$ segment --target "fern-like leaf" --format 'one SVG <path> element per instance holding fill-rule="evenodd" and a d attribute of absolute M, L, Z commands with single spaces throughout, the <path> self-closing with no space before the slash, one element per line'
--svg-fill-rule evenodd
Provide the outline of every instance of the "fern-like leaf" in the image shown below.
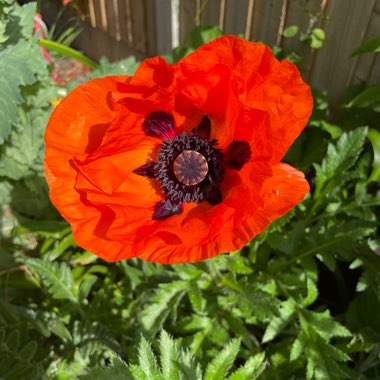
<path fill-rule="evenodd" d="M 236 358 L 240 348 L 240 339 L 235 339 L 226 345 L 226 346 L 212 361 L 208 366 L 206 370 L 205 376 L 205 380 L 217 380 L 224 379 L 226 376 L 228 371 Z"/>
<path fill-rule="evenodd" d="M 71 272 L 70 267 L 65 263 L 52 262 L 41 259 L 37 259 L 27 258 L 25 261 L 26 265 L 38 274 L 41 278 L 48 291 L 54 299 L 68 300 L 73 303 L 78 303 L 78 288 L 75 284 Z"/>

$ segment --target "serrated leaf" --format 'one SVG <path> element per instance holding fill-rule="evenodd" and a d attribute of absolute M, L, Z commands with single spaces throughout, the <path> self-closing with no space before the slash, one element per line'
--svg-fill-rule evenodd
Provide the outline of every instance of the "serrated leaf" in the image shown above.
<path fill-rule="evenodd" d="M 244 366 L 240 368 L 230 376 L 229 376 L 227 380 L 248 380 L 246 379 L 253 380 L 258 379 L 265 369 L 265 354 L 266 353 L 262 352 L 248 359 Z"/>
<path fill-rule="evenodd" d="M 279 310 L 279 317 L 272 317 L 270 322 L 265 331 L 262 341 L 263 343 L 267 343 L 273 339 L 286 327 L 293 317 L 295 310 L 295 305 L 293 300 L 289 299 L 281 303 Z"/>
<path fill-rule="evenodd" d="M 342 351 L 325 341 L 316 335 L 311 345 L 306 351 L 307 363 L 307 370 L 306 372 L 308 380 L 324 380 L 328 379 L 335 380 L 347 379 L 351 378 L 344 367 L 340 363 L 350 360 L 349 356 Z"/>
<path fill-rule="evenodd" d="M 293 343 L 291 348 L 290 357 L 290 361 L 297 360 L 304 351 L 304 347 L 306 346 L 307 338 L 304 332 L 305 331 L 301 331 Z"/>
<path fill-rule="evenodd" d="M 0 52 L 0 144 L 3 144 L 10 134 L 12 126 L 16 124 L 18 119 L 18 115 L 17 106 L 24 101 L 21 95 L 21 86 L 31 85 L 37 81 L 37 75 L 43 76 L 47 74 L 46 64 L 43 60 L 39 47 L 31 42 L 27 42 L 22 40 L 15 45 L 8 46 L 7 48 Z"/>
<path fill-rule="evenodd" d="M 147 377 L 148 379 L 155 380 L 161 379 L 162 377 L 159 371 L 156 359 L 151 347 L 150 343 L 142 336 L 140 343 L 138 351 L 139 351 L 139 364 L 141 368 Z"/>
<path fill-rule="evenodd" d="M 27 258 L 25 261 L 26 265 L 36 272 L 42 279 L 52 297 L 57 299 L 68 300 L 73 303 L 78 303 L 78 287 L 75 285 L 70 268 L 66 263 L 51 262 L 41 259 L 37 259 Z"/>
<path fill-rule="evenodd" d="M 302 301 L 302 305 L 303 307 L 307 307 L 314 303 L 318 296 L 318 289 L 314 281 L 309 277 L 307 277 L 307 294 L 306 298 Z"/>
<path fill-rule="evenodd" d="M 155 296 L 151 298 L 151 304 L 146 307 L 143 311 L 141 322 L 144 329 L 150 336 L 154 335 L 157 331 L 161 329 L 163 324 L 170 314 L 175 312 L 179 302 L 186 292 L 190 285 L 189 281 L 176 281 L 166 284 L 160 284 Z"/>
<path fill-rule="evenodd" d="M 110 363 L 105 367 L 98 367 L 90 369 L 85 375 L 78 376 L 80 380 L 102 380 L 106 379 L 113 380 L 127 380 L 132 378 L 129 369 L 125 363 L 115 354 L 111 352 L 110 357 Z M 137 378 L 143 380 L 143 377 Z"/>
<path fill-rule="evenodd" d="M 180 379 L 180 375 L 179 368 L 177 364 L 180 360 L 179 355 L 180 351 L 173 339 L 171 338 L 167 332 L 163 330 L 160 335 L 160 342 L 161 364 L 162 374 L 164 378 L 168 380 L 173 379 Z"/>
<path fill-rule="evenodd" d="M 320 194 L 327 181 L 333 179 L 340 180 L 339 175 L 340 175 L 350 169 L 356 162 L 362 149 L 367 133 L 367 128 L 358 128 L 347 133 L 343 133 L 339 139 L 336 145 L 329 144 L 328 146 L 327 155 L 320 165 L 315 165 L 317 173 L 315 196 L 316 199 Z"/>
<path fill-rule="evenodd" d="M 217 380 L 224 379 L 236 358 L 240 348 L 240 339 L 236 339 L 229 342 L 226 346 L 209 364 L 206 369 L 204 380 Z"/>
<path fill-rule="evenodd" d="M 193 308 L 196 313 L 202 313 L 205 307 L 206 303 L 201 291 L 197 286 L 194 286 L 189 289 L 188 294 L 189 300 Z"/>
<path fill-rule="evenodd" d="M 313 312 L 305 310 L 305 313 L 307 317 L 309 324 L 314 327 L 317 332 L 320 336 L 326 340 L 328 340 L 334 337 L 351 337 L 351 332 L 345 327 L 334 320 L 327 309 L 325 312 L 319 313 Z"/>

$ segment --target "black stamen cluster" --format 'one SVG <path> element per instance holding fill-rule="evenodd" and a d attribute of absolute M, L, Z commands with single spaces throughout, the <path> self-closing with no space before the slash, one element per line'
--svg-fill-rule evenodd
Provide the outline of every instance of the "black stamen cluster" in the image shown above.
<path fill-rule="evenodd" d="M 223 153 L 218 149 L 214 147 L 218 144 L 216 140 L 209 141 L 200 137 L 194 129 L 190 134 L 183 133 L 172 139 L 168 139 L 164 140 L 159 151 L 156 164 L 154 168 L 155 176 L 160 181 L 162 190 L 172 201 L 184 203 L 190 202 L 193 203 L 209 199 L 222 182 L 225 171 L 223 164 Z M 204 180 L 197 184 L 192 186 L 187 186 L 179 181 L 174 173 L 173 166 L 175 160 L 184 150 L 194 150 L 204 156 L 208 164 L 208 172 Z"/>

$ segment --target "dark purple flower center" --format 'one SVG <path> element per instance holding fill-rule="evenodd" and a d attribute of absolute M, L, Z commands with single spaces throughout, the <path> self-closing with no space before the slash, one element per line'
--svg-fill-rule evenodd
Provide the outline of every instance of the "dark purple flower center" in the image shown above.
<path fill-rule="evenodd" d="M 184 133 L 175 136 L 175 128 L 173 116 L 163 111 L 154 111 L 147 116 L 143 124 L 143 130 L 147 135 L 163 139 L 155 162 L 144 163 L 133 171 L 137 174 L 158 180 L 165 198 L 156 205 L 153 214 L 153 220 L 163 220 L 182 212 L 182 203 L 194 203 L 205 201 L 214 206 L 222 202 L 222 195 L 220 188 L 226 169 L 240 170 L 251 157 L 250 145 L 244 141 L 233 141 L 223 154 L 221 150 L 217 148 L 217 140 L 209 140 L 211 129 L 211 123 L 207 115 L 203 118 L 198 127 L 188 134 Z"/>

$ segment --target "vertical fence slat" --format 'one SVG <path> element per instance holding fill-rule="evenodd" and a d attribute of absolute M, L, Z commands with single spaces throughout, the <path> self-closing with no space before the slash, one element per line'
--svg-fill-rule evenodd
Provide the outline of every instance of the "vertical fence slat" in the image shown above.
<path fill-rule="evenodd" d="M 131 0 L 131 19 L 133 40 L 133 44 L 134 50 L 142 54 L 146 53 L 146 44 L 147 46 L 146 38 L 146 34 L 144 18 L 144 6 L 143 1 L 139 0 Z"/>
<path fill-rule="evenodd" d="M 192 29 L 196 26 L 195 20 L 197 11 L 197 6 L 196 1 L 181 0 L 180 3 L 180 41 L 183 46 L 188 40 L 189 34 Z"/>
<path fill-rule="evenodd" d="M 380 82 L 380 54 L 375 54 L 371 53 L 374 55 L 374 59 L 372 63 L 371 69 L 368 75 L 367 82 L 370 85 L 379 84 Z M 377 0 L 375 4 L 373 15 L 373 17 L 376 17 L 377 21 L 377 26 L 376 37 L 380 35 L 380 29 L 379 31 L 380 25 L 380 19 L 379 21 L 380 13 L 380 0 Z"/>
<path fill-rule="evenodd" d="M 157 48 L 157 54 L 167 54 L 171 52 L 172 48 L 172 33 L 171 29 L 172 25 L 171 12 L 171 0 L 155 0 L 156 4 L 156 15 L 157 21 L 156 26 Z"/>
<path fill-rule="evenodd" d="M 126 0 L 118 0 L 118 11 L 117 9 L 118 14 L 119 26 L 120 40 L 124 42 L 129 42 L 128 30 L 127 25 L 127 15 L 128 17 L 127 8 L 127 4 Z"/>
<path fill-rule="evenodd" d="M 202 11 L 200 17 L 201 21 L 200 19 L 202 25 L 210 26 L 214 26 L 219 24 L 219 16 L 220 12 L 221 0 L 203 0 L 201 3 L 201 7 Z"/>
<path fill-rule="evenodd" d="M 156 16 L 156 5 L 154 1 L 150 0 L 144 0 L 144 26 L 146 33 L 146 54 L 151 57 L 157 55 L 157 25 L 159 21 Z M 170 22 L 170 13 L 169 16 L 169 24 Z"/>
<path fill-rule="evenodd" d="M 105 3 L 105 17 L 107 21 L 107 31 L 110 36 L 114 38 L 116 38 L 115 18 L 114 15 L 114 5 L 113 0 L 107 0 Z"/>
<path fill-rule="evenodd" d="M 282 1 L 276 0 L 255 0 L 253 17 L 252 24 L 251 38 L 256 41 L 260 41 L 272 47 L 276 42 L 277 37 L 277 33 L 279 26 L 281 17 Z"/>
<path fill-rule="evenodd" d="M 371 74 L 374 68 L 374 63 L 377 55 L 372 53 L 373 54 L 363 54 L 358 57 L 352 80 L 352 84 L 363 82 L 367 81 Z M 377 0 L 369 22 L 367 28 L 363 41 L 365 42 L 380 36 L 380 4 L 380 0 Z M 377 65 L 377 71 L 380 77 L 380 65 Z M 376 5 L 379 5 L 379 13 L 376 12 Z M 353 50 L 360 46 L 354 47 L 353 45 Z"/>
<path fill-rule="evenodd" d="M 328 3 L 327 11 L 329 19 L 325 26 L 326 36 L 326 43 L 317 53 L 314 66 L 311 75 L 311 82 L 315 87 L 323 89 L 327 91 L 330 99 L 333 103 L 337 102 L 342 90 L 350 84 L 357 57 L 349 59 L 349 55 L 351 54 L 355 47 L 360 46 L 363 41 L 366 26 L 370 19 L 375 0 L 367 0 L 364 8 L 363 3 L 356 0 L 335 0 Z M 353 22 L 353 14 L 355 18 L 355 22 Z"/>
<path fill-rule="evenodd" d="M 226 5 L 226 10 L 223 30 L 225 34 L 240 34 L 244 35 L 246 28 L 246 18 L 249 4 L 249 0 L 227 0 Z"/>
<path fill-rule="evenodd" d="M 90 18 L 90 22 L 91 26 L 95 28 L 96 26 L 96 16 L 95 11 L 94 0 L 89 0 L 88 3 L 88 7 Z"/>

